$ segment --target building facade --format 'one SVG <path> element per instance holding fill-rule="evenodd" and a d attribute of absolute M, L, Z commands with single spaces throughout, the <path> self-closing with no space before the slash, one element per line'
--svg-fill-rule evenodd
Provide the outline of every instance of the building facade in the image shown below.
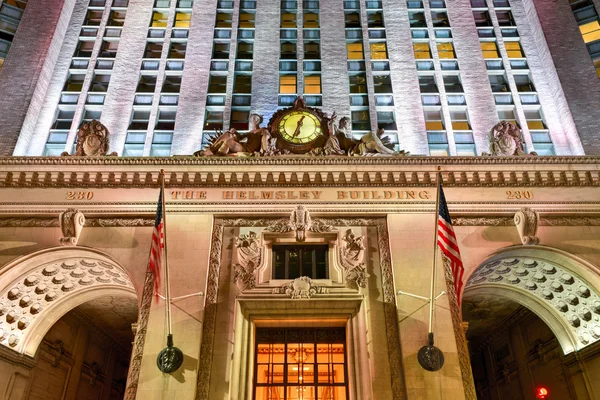
<path fill-rule="evenodd" d="M 375 399 L 530 399 L 542 387 L 555 399 L 600 399 L 600 200 L 600 141 L 597 131 L 600 79 L 597 74 L 598 0 L 451 0 L 203 0 L 41 0 L 28 3 L 18 25 L 0 72 L 0 252 L 0 386 L 6 399 Z M 157 291 L 148 264 L 161 181 L 165 184 L 165 223 L 174 343 L 184 354 L 183 365 L 172 374 L 161 373 L 156 358 L 166 344 L 165 275 Z M 464 288 L 456 293 L 450 264 L 434 250 L 437 184 L 443 184 L 464 265 Z M 436 265 L 434 338 L 446 361 L 440 371 L 428 372 L 418 363 L 418 350 L 427 345 L 432 265 Z M 8 0 L 0 11 L 16 6 Z"/>

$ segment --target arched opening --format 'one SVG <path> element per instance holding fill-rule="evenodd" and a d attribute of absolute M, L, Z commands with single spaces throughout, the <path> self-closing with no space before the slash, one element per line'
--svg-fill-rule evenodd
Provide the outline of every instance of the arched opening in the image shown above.
<path fill-rule="evenodd" d="M 582 395 L 593 396 L 594 389 L 589 385 L 585 366 L 581 363 L 595 363 L 600 361 L 596 355 L 600 344 L 600 297 L 597 284 L 599 276 L 595 267 L 562 251 L 540 246 L 515 246 L 492 255 L 473 271 L 467 282 L 463 296 L 462 308 L 478 399 L 526 399 L 535 398 L 537 389 L 544 388 L 550 392 L 550 398 L 577 399 Z M 583 361 L 581 355 L 590 353 L 590 349 L 595 354 Z"/>
<path fill-rule="evenodd" d="M 131 327 L 138 319 L 138 301 L 135 289 L 125 269 L 107 255 L 96 250 L 83 248 L 56 248 L 40 251 L 13 261 L 0 269 L 0 368 L 5 372 L 0 379 L 0 388 L 10 398 L 61 399 L 66 398 L 123 399 L 134 335 Z"/>

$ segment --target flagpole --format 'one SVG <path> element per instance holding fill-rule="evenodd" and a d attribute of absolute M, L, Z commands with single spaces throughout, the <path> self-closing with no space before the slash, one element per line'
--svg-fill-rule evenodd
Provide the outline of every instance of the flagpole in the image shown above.
<path fill-rule="evenodd" d="M 420 349 L 417 354 L 419 364 L 426 370 L 434 372 L 440 370 L 444 363 L 444 357 L 442 351 L 434 345 L 433 321 L 435 308 L 435 287 L 437 271 L 438 230 L 440 194 L 442 176 L 438 165 L 436 176 L 437 190 L 436 194 L 435 213 L 434 241 L 433 250 L 433 259 L 430 285 L 429 310 L 428 337 L 428 344 Z"/>
<path fill-rule="evenodd" d="M 166 213 L 166 202 L 164 194 L 165 180 L 165 172 L 162 168 L 160 172 L 161 194 L 162 217 L 163 231 L 163 238 L 164 248 L 163 253 L 164 257 L 165 277 L 165 286 L 166 284 L 165 296 L 166 320 L 168 329 L 167 342 L 167 347 L 160 352 L 157 358 L 157 365 L 160 370 L 165 373 L 170 373 L 176 371 L 183 364 L 183 353 L 179 348 L 174 347 L 172 329 L 171 306 L 170 290 L 169 273 L 167 251 L 167 236 Z"/>
<path fill-rule="evenodd" d="M 164 257 L 165 279 L 166 291 L 165 295 L 166 299 L 166 316 L 168 331 L 168 337 L 172 337 L 171 307 L 170 300 L 170 287 L 169 274 L 168 261 L 167 248 L 168 250 L 167 241 L 167 235 L 166 212 L 166 202 L 164 193 L 165 179 L 165 172 L 162 168 L 160 173 L 161 181 L 161 189 L 162 209 L 163 227 Z"/>
<path fill-rule="evenodd" d="M 433 324 L 435 301 L 435 290 L 437 270 L 437 253 L 438 247 L 437 243 L 438 235 L 439 210 L 440 190 L 441 176 L 441 172 L 438 170 L 436 177 L 437 190 L 436 191 L 435 218 L 434 232 L 433 255 L 433 261 L 431 277 L 430 292 L 430 297 L 429 318 L 428 329 L 429 335 L 433 336 Z"/>

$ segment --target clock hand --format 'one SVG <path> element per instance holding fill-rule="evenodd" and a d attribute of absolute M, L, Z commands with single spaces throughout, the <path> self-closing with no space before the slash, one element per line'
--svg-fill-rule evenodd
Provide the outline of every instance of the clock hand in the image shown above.
<path fill-rule="evenodd" d="M 300 132 L 301 128 L 303 125 L 303 119 L 307 116 L 302 116 L 299 121 L 298 120 L 297 126 L 292 136 L 292 138 L 295 138 Z"/>

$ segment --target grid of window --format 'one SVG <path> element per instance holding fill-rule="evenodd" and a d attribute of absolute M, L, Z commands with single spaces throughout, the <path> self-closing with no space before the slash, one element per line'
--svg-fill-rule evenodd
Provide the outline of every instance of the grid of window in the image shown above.
<path fill-rule="evenodd" d="M 25 8 L 27 4 L 27 0 L 0 0 L 0 70 L 7 56 L 12 42 Z"/>
<path fill-rule="evenodd" d="M 579 25 L 580 31 L 589 53 L 592 59 L 598 75 L 600 78 L 600 19 L 592 0 L 569 0 L 573 13 Z"/>
<path fill-rule="evenodd" d="M 170 155 L 182 77 L 188 40 L 192 4 L 192 0 L 155 0 L 145 47 L 131 115 L 123 152 L 123 156 L 166 156 Z"/>
<path fill-rule="evenodd" d="M 203 141 L 207 140 L 211 134 L 224 129 L 224 116 L 226 103 L 228 74 L 231 42 L 233 27 L 233 12 L 234 2 L 227 0 L 219 0 L 217 3 L 217 10 L 213 40 L 213 45 L 211 58 L 209 84 L 208 86 L 205 116 L 203 131 Z M 203 142 L 203 147 L 207 144 Z"/>
<path fill-rule="evenodd" d="M 522 48 L 519 34 L 508 0 L 491 0 L 487 2 L 483 0 L 471 0 L 471 5 L 480 41 L 482 52 L 488 71 L 488 76 L 494 97 L 499 119 L 508 121 L 521 127 L 525 136 L 530 135 L 533 146 L 533 150 L 542 155 L 554 155 L 554 150 L 548 130 L 544 122 L 542 110 L 540 106 L 536 89 L 530 73 L 526 56 Z M 518 112 L 522 108 L 522 115 Z M 496 18 L 489 16 L 494 14 Z"/>
<path fill-rule="evenodd" d="M 230 127 L 240 131 L 247 131 L 249 128 L 249 120 L 251 101 L 252 81 L 253 59 L 254 41 L 255 33 L 256 1 L 241 0 L 240 4 L 239 19 L 237 35 L 237 40 L 233 91 L 230 122 Z"/>
<path fill-rule="evenodd" d="M 452 31 L 444 0 L 430 0 L 425 4 L 421 1 L 409 0 L 407 4 L 409 9 L 409 16 L 414 53 L 418 75 L 430 154 L 438 156 L 454 155 L 461 156 L 472 156 L 477 155 L 468 114 L 468 109 L 454 46 Z M 456 154 L 451 153 L 448 138 L 454 139 Z"/>
<path fill-rule="evenodd" d="M 54 122 L 52 126 L 45 146 L 44 155 L 58 155 L 66 150 L 71 137 L 73 146 L 76 142 L 76 129 L 83 123 L 94 119 L 100 120 L 105 97 L 110 83 L 111 75 L 118 49 L 120 38 L 127 12 L 128 0 L 113 0 L 111 6 L 107 8 L 104 0 L 91 0 L 88 7 L 75 51 L 72 58 L 70 68 L 61 95 Z M 83 110 L 80 114 L 77 110 Z"/>
<path fill-rule="evenodd" d="M 393 89 L 391 81 L 389 60 L 382 0 L 369 0 L 365 2 L 367 19 L 368 37 L 368 41 L 370 53 L 374 95 L 376 112 L 377 124 L 377 129 L 384 129 L 393 144 L 398 148 L 398 136 L 394 110 Z"/>
<path fill-rule="evenodd" d="M 297 4 L 297 0 L 281 0 L 280 5 L 280 49 L 279 72 L 279 91 L 278 106 L 291 106 L 297 95 L 298 63 L 298 28 L 297 21 L 298 15 Z"/>
<path fill-rule="evenodd" d="M 305 102 L 310 106 L 322 106 L 321 87 L 321 56 L 320 25 L 319 0 L 303 0 L 303 10 L 302 14 L 303 20 L 303 75 L 304 83 L 303 88 Z"/>
<path fill-rule="evenodd" d="M 371 122 L 369 110 L 369 102 L 364 45 L 361 17 L 360 1 L 344 1 L 345 32 L 347 52 L 347 63 L 349 78 L 350 108 L 353 134 L 361 135 L 367 132 L 371 129 Z"/>

